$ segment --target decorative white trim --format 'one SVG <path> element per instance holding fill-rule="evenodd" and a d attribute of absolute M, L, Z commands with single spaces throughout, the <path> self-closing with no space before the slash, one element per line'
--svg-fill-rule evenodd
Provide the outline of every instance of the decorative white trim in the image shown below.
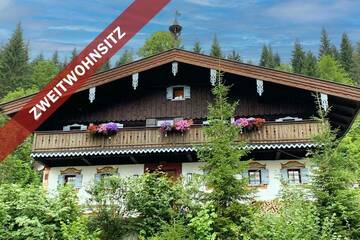
<path fill-rule="evenodd" d="M 172 72 L 175 77 L 178 72 L 178 62 L 173 62 L 172 65 Z"/>
<path fill-rule="evenodd" d="M 214 69 L 210 69 L 210 82 L 212 86 L 215 86 L 216 81 L 217 77 L 217 71 Z"/>
<path fill-rule="evenodd" d="M 133 74 L 132 75 L 132 85 L 135 91 L 137 89 L 138 85 L 138 83 L 139 73 L 135 73 Z"/>
<path fill-rule="evenodd" d="M 262 95 L 264 92 L 264 85 L 262 80 L 258 80 L 257 78 L 256 82 L 257 86 L 257 94 L 258 92 L 259 96 L 263 96 Z"/>
<path fill-rule="evenodd" d="M 90 103 L 93 103 L 95 99 L 96 95 L 96 87 L 91 87 L 89 90 L 89 99 Z"/>
<path fill-rule="evenodd" d="M 320 93 L 320 97 L 322 108 L 325 110 L 323 111 L 327 111 L 329 106 L 328 101 L 328 95 L 323 93 Z"/>

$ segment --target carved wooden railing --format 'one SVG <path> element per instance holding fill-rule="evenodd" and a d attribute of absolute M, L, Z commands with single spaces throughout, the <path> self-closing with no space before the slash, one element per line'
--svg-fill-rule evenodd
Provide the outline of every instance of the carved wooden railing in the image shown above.
<path fill-rule="evenodd" d="M 206 142 L 206 137 L 204 133 L 204 127 L 199 125 L 193 125 L 189 131 L 183 134 L 169 134 L 167 137 L 160 133 L 159 128 L 126 128 L 122 129 L 115 135 L 110 137 L 100 136 L 95 136 L 87 131 L 72 131 L 68 132 L 60 131 L 56 131 L 36 132 L 34 137 L 33 148 L 33 152 L 77 150 L 124 148 L 124 149 L 146 147 L 177 147 L 192 146 L 196 144 L 200 144 Z M 287 143 L 294 142 L 299 143 L 310 142 L 312 137 L 321 131 L 321 123 L 313 121 L 301 121 L 299 122 L 269 122 L 265 124 L 258 130 L 252 132 L 240 134 L 238 140 L 245 140 L 251 143 Z"/>

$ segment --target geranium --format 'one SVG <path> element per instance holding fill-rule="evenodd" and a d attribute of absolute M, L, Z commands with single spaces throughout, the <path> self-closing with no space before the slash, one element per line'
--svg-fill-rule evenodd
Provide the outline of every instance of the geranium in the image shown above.
<path fill-rule="evenodd" d="M 190 128 L 191 124 L 191 121 L 189 120 L 180 120 L 176 122 L 175 125 L 175 129 L 180 132 L 182 133 L 186 131 Z"/>
<path fill-rule="evenodd" d="M 110 123 L 106 123 L 106 127 L 107 133 L 108 135 L 112 135 L 117 133 L 119 129 L 117 124 L 113 122 L 108 122 Z"/>
<path fill-rule="evenodd" d="M 245 118 L 239 118 L 235 120 L 234 125 L 241 127 L 245 127 L 249 126 L 249 121 Z"/>
<path fill-rule="evenodd" d="M 266 121 L 265 119 L 261 118 L 239 118 L 235 120 L 233 124 L 236 126 L 241 127 L 246 132 L 247 132 L 259 129 Z"/>
<path fill-rule="evenodd" d="M 119 130 L 119 128 L 117 124 L 112 122 L 108 122 L 110 123 L 105 123 L 98 125 L 93 124 L 89 124 L 88 129 L 91 133 L 95 134 L 104 135 L 112 135 L 116 134 Z"/>
<path fill-rule="evenodd" d="M 96 125 L 92 123 L 90 125 L 89 123 L 88 130 L 92 133 L 96 133 L 97 131 L 97 125 Z"/>

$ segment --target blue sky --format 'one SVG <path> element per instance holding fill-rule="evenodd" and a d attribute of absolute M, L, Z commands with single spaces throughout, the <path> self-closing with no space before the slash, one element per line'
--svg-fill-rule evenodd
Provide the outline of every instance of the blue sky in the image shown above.
<path fill-rule="evenodd" d="M 353 42 L 360 41 L 360 1 L 340 0 L 305 0 L 299 1 L 269 0 L 173 0 L 124 47 L 135 51 L 142 46 L 146 38 L 156 31 L 167 31 L 168 27 L 174 18 L 175 10 L 179 10 L 182 14 L 179 20 L 184 29 L 182 35 L 185 49 L 191 49 L 195 41 L 200 41 L 204 50 L 209 50 L 213 35 L 217 34 L 223 50 L 227 53 L 234 49 L 239 51 L 245 61 L 249 60 L 258 61 L 261 50 L 263 44 L 271 43 L 274 50 L 278 52 L 284 61 L 288 61 L 291 55 L 292 46 L 295 39 L 299 39 L 307 50 L 317 52 L 321 27 L 326 28 L 334 44 L 339 45 L 342 32 L 347 32 Z M 17 23 L 21 21 L 25 34 L 25 38 L 29 41 L 32 58 L 42 52 L 45 56 L 49 56 L 57 49 L 62 57 L 69 55 L 74 47 L 81 49 L 93 39 L 116 17 L 133 1 L 126 0 L 0 0 L 0 44 L 5 43 L 9 38 Z"/>

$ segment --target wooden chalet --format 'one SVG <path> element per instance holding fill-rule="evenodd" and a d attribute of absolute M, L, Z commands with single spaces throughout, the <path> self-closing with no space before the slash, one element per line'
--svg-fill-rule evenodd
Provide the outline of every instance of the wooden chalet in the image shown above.
<path fill-rule="evenodd" d="M 249 184 L 259 187 L 259 199 L 271 199 L 276 197 L 280 184 L 279 178 L 283 177 L 294 183 L 306 183 L 308 179 L 307 163 L 304 157 L 309 148 L 315 147 L 311 138 L 321 131 L 321 124 L 313 119 L 317 111 L 314 95 L 318 93 L 323 109 L 331 109 L 328 117 L 332 127 L 338 130 L 338 137 L 342 137 L 350 127 L 359 110 L 360 104 L 360 88 L 340 84 L 323 80 L 227 60 L 221 59 L 177 49 L 173 49 L 93 76 L 35 132 L 32 152 L 32 156 L 45 165 L 44 183 L 49 189 L 55 191 L 58 185 L 67 182 L 73 183 L 79 190 L 82 198 L 86 198 L 86 186 L 99 177 L 111 174 L 130 176 L 142 174 L 147 169 L 155 169 L 159 164 L 171 175 L 189 177 L 194 173 L 202 173 L 194 147 L 207 141 L 203 131 L 206 126 L 207 108 L 212 99 L 211 89 L 216 80 L 215 74 L 218 69 L 224 72 L 224 80 L 227 85 L 231 85 L 230 99 L 239 102 L 235 118 L 262 118 L 266 120 L 265 124 L 258 129 L 240 134 L 239 140 L 246 140 L 251 151 L 249 158 L 253 159 L 249 169 Z M 181 134 L 170 134 L 166 136 L 158 129 L 166 121 L 173 123 L 182 119 L 192 119 L 193 123 L 188 131 Z M 88 131 L 89 124 L 100 124 L 114 121 L 120 129 L 117 134 L 110 136 L 97 136 Z M 12 117 L 33 96 L 28 96 L 0 105 L 0 111 Z"/>

